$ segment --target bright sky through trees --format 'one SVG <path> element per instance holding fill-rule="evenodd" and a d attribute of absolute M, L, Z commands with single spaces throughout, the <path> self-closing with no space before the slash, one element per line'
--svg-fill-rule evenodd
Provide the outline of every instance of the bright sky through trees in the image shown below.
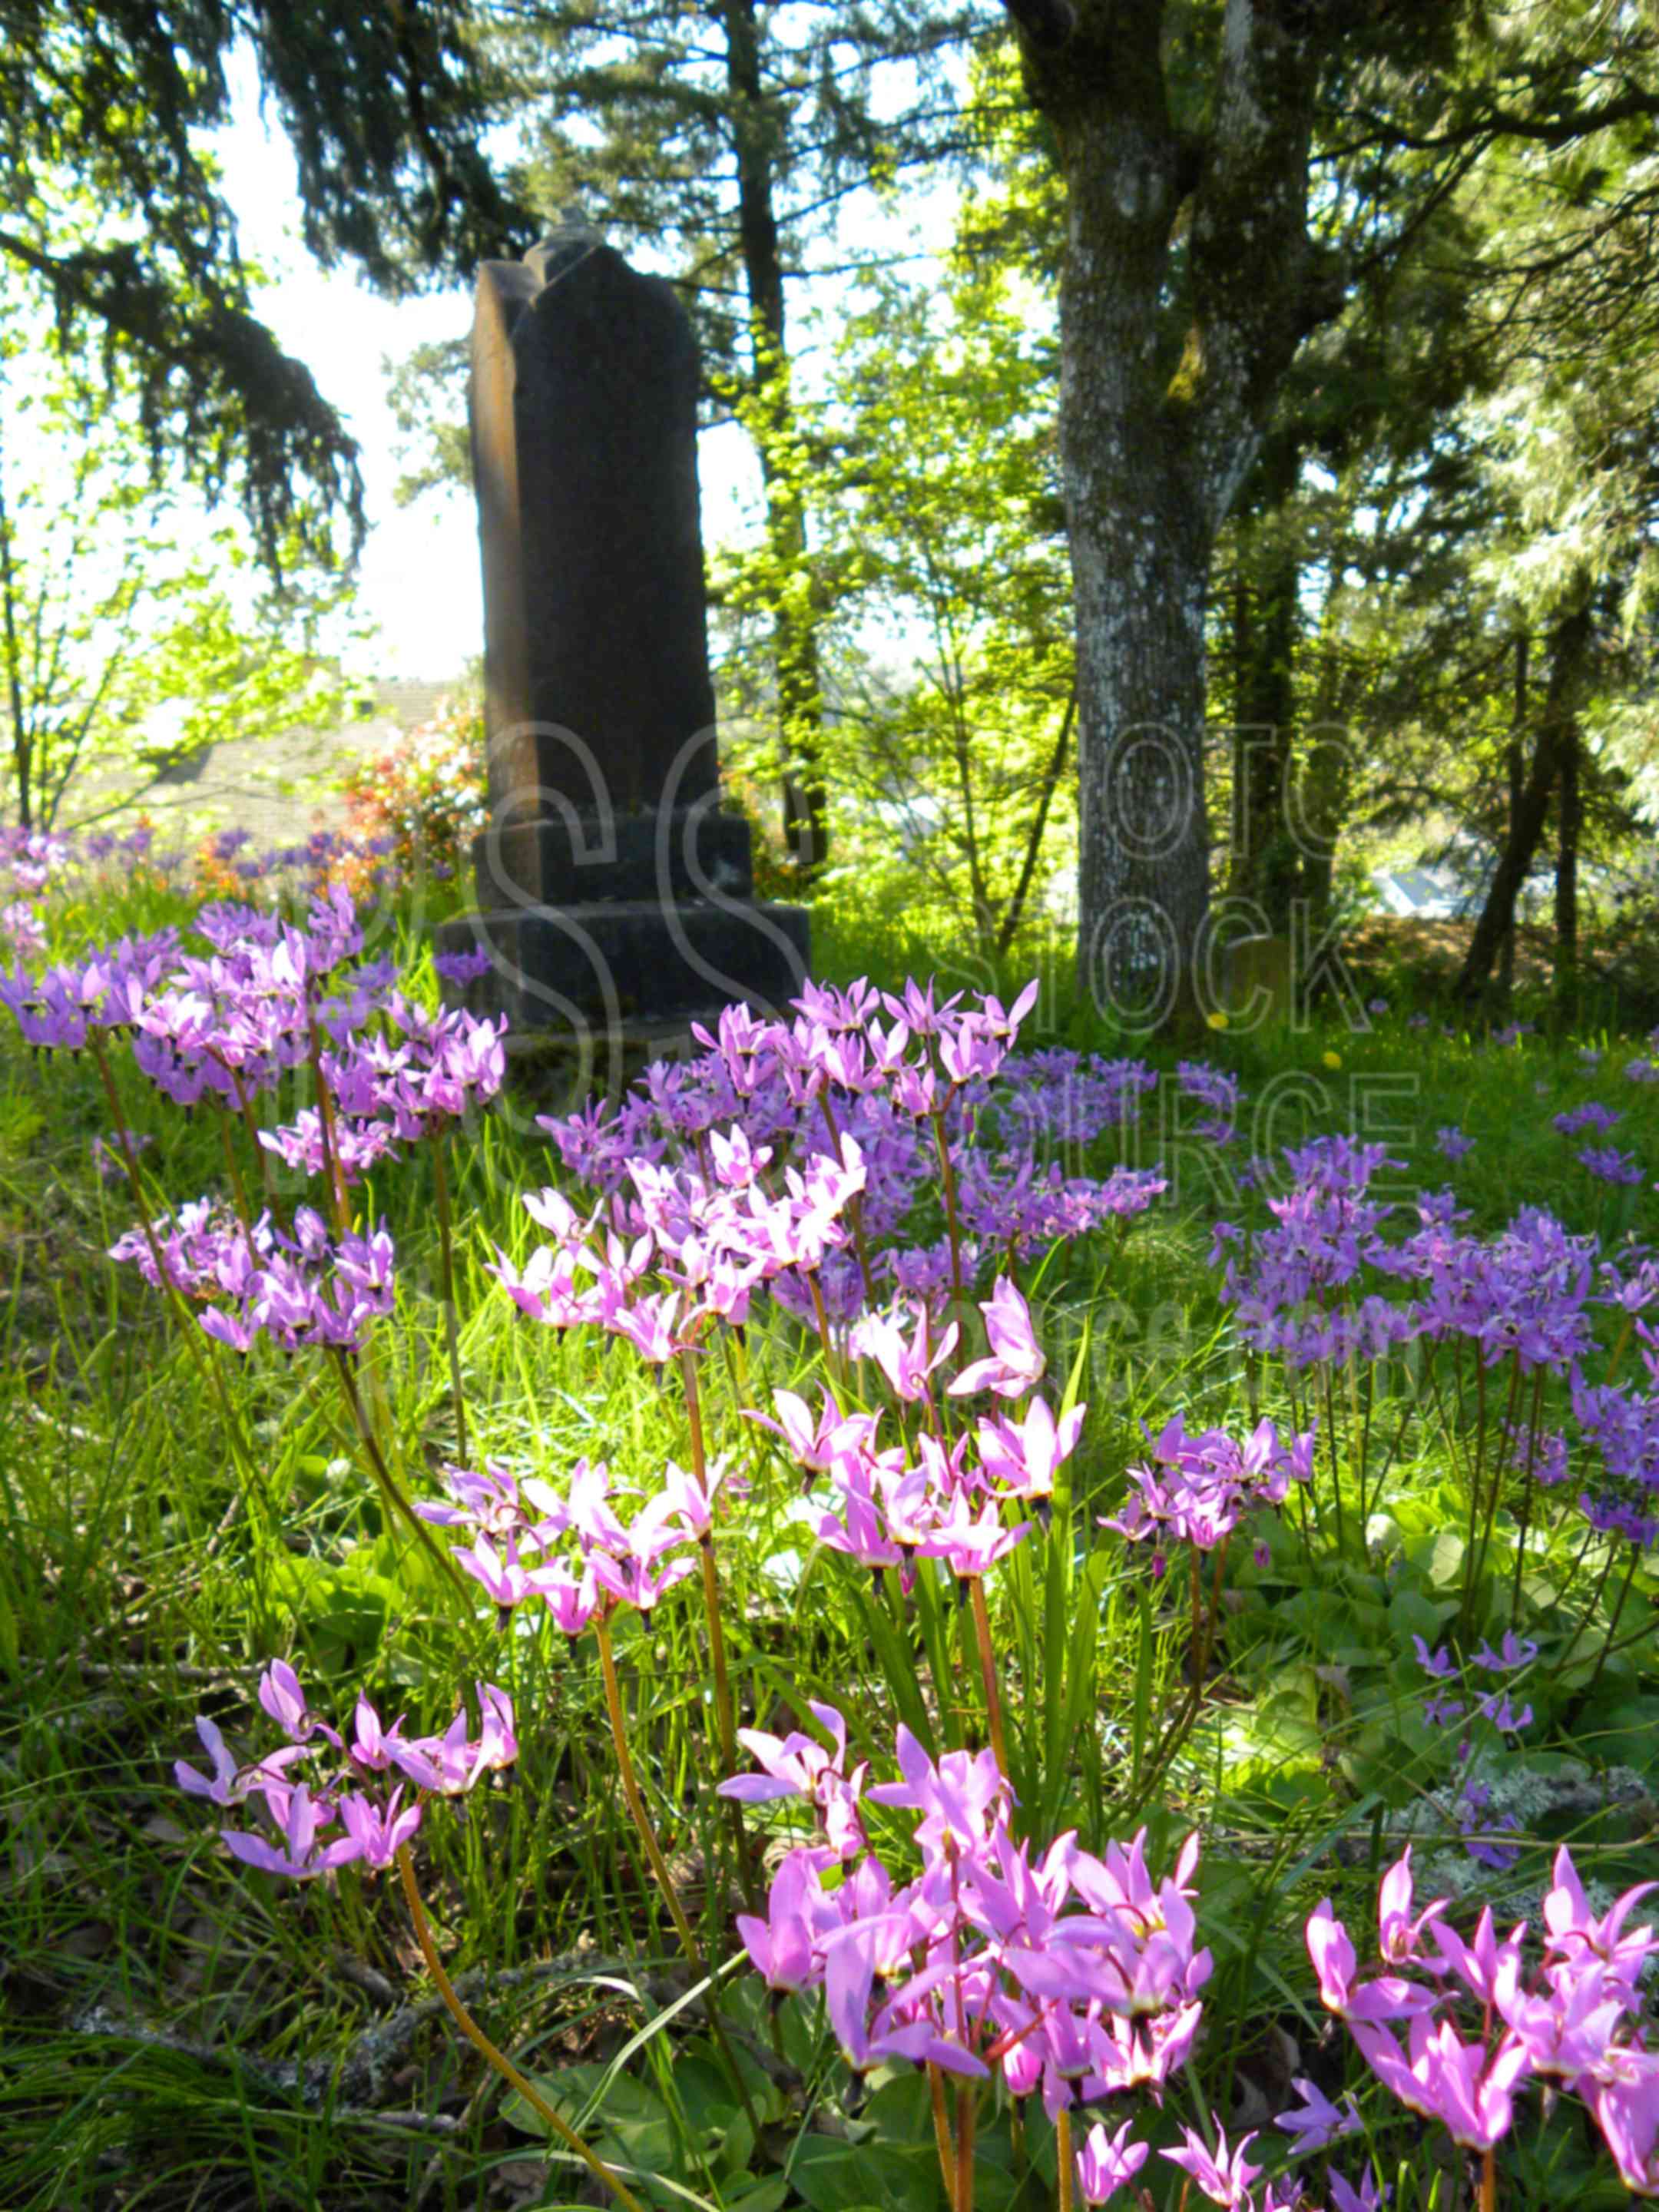
<path fill-rule="evenodd" d="M 422 342 L 454 337 L 471 322 L 471 298 L 456 289 L 395 302 L 380 297 L 343 269 L 328 275 L 319 269 L 300 242 L 292 155 L 285 139 L 260 117 L 254 73 L 246 59 L 236 71 L 236 122 L 218 141 L 228 194 L 239 218 L 244 253 L 276 281 L 260 298 L 259 309 L 283 346 L 304 361 L 360 442 L 371 528 L 361 563 L 361 612 L 379 627 L 380 644 L 350 655 L 362 672 L 429 679 L 456 675 L 482 648 L 482 607 L 475 523 L 471 500 L 461 495 L 428 495 L 412 507 L 399 508 L 393 495 L 403 468 L 382 367 Z M 700 453 L 704 536 L 709 544 L 743 530 L 756 492 L 756 473 L 747 439 L 734 425 L 704 433 Z"/>

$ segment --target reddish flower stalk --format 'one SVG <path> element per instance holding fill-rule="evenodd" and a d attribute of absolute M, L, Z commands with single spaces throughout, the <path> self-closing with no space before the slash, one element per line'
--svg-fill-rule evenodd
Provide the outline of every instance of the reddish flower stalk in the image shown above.
<path fill-rule="evenodd" d="M 550 2132 L 570 2149 L 629 2212 L 643 2212 L 642 2206 L 617 2175 L 590 2148 L 504 2053 L 483 2033 L 458 1995 L 438 1956 L 416 1885 L 410 1850 L 406 1843 L 398 1849 L 397 1863 L 416 1940 L 439 1996 L 460 2030 L 496 2073 L 512 2087 L 547 2125 Z"/>
<path fill-rule="evenodd" d="M 435 1133 L 431 1148 L 440 1237 L 440 1270 L 446 1341 L 451 1378 L 452 1395 L 456 1426 L 458 1462 L 464 1466 L 469 1462 L 463 1389 L 459 1356 L 453 1252 L 453 1239 L 449 1188 L 443 1155 L 443 1135 Z"/>
<path fill-rule="evenodd" d="M 620 1691 L 605 1607 L 601 1607 L 592 1621 L 598 1643 L 607 1712 L 624 1799 L 692 1972 L 709 1981 L 708 2021 L 732 2082 L 757 2141 L 761 2126 L 719 2014 L 715 1988 L 649 1817 L 628 1745 Z"/>

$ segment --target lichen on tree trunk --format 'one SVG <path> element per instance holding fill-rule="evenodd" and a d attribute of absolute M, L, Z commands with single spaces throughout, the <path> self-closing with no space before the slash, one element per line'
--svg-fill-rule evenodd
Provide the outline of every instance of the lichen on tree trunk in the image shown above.
<path fill-rule="evenodd" d="M 1061 449 L 1079 638 L 1079 983 L 1100 1002 L 1146 1020 L 1188 1010 L 1203 999 L 1210 842 L 1204 780 L 1205 616 L 1216 536 L 1260 443 L 1275 391 L 1304 332 L 1340 306 L 1340 289 L 1316 283 L 1306 219 L 1315 68 L 1305 13 L 1285 0 L 1228 0 L 1210 64 L 1214 89 L 1201 139 L 1175 128 L 1166 85 L 1167 9 L 1149 1 L 1082 0 L 1063 27 L 1023 27 L 1027 90 L 1052 125 L 1067 189 L 1067 242 L 1061 285 Z"/>

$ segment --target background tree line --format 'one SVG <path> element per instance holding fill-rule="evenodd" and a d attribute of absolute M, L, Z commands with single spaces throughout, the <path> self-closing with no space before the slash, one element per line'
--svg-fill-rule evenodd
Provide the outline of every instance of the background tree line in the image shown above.
<path fill-rule="evenodd" d="M 719 550 L 714 580 L 731 716 L 745 773 L 781 793 L 780 866 L 805 887 L 886 867 L 959 919 L 965 942 L 990 956 L 1053 924 L 1054 886 L 1073 863 L 1079 974 L 1132 999 L 1171 963 L 1185 976 L 1223 898 L 1229 927 L 1320 927 L 1343 897 L 1346 860 L 1406 837 L 1485 855 L 1484 896 L 1460 985 L 1472 1000 L 1504 983 L 1520 888 L 1548 861 L 1562 1003 L 1578 990 L 1585 912 L 1640 853 L 1650 784 L 1653 209 L 1659 62 L 1644 11 L 1569 0 L 1494 12 L 1458 0 L 1020 0 L 991 5 L 620 5 L 620 0 L 425 0 L 365 24 L 319 4 L 272 12 L 202 0 L 94 12 L 0 0 L 0 263 L 80 374 L 120 381 L 152 470 L 239 495 L 269 574 L 339 571 L 362 516 L 355 452 L 322 392 L 265 334 L 203 137 L 227 112 L 226 58 L 243 41 L 295 146 L 310 246 L 393 289 L 470 274 L 480 257 L 519 251 L 568 203 L 684 287 L 703 338 L 708 418 L 738 422 L 754 446 L 763 514 L 750 543 Z M 459 465 L 453 350 L 405 363 L 399 388 L 426 481 Z M 934 257 L 913 267 L 890 244 L 922 194 Z"/>

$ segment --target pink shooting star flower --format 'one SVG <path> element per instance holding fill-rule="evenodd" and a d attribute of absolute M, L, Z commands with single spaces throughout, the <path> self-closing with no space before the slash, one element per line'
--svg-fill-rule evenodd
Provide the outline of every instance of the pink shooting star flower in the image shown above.
<path fill-rule="evenodd" d="M 954 1350 L 960 1332 L 954 1322 L 947 1327 L 936 1346 L 932 1340 L 930 1314 L 925 1302 L 915 1304 L 915 1326 L 908 1341 L 895 1314 L 868 1314 L 855 1325 L 849 1342 L 855 1357 L 874 1358 L 897 1396 L 908 1403 L 929 1398 L 929 1377 Z"/>
<path fill-rule="evenodd" d="M 615 1601 L 648 1613 L 674 1585 L 696 1571 L 695 1561 L 687 1558 L 672 1559 L 659 1570 L 659 1560 L 690 1540 L 683 1528 L 674 1525 L 682 1510 L 675 1496 L 661 1492 L 641 1507 L 629 1527 L 591 1549 L 588 1563 L 599 1588 Z"/>
<path fill-rule="evenodd" d="M 674 1324 L 680 1301 L 680 1292 L 646 1297 L 631 1304 L 624 1304 L 608 1279 L 600 1285 L 604 1299 L 603 1322 L 608 1329 L 628 1339 L 648 1365 L 663 1365 L 676 1358 L 682 1349 L 691 1348 L 691 1339 Z"/>
<path fill-rule="evenodd" d="M 354 1714 L 353 1737 L 348 1753 L 353 1765 L 364 1771 L 386 1772 L 395 1766 L 421 1788 L 439 1787 L 439 1773 L 424 1751 L 402 1734 L 402 1717 L 386 1729 L 367 1696 L 360 1692 Z"/>
<path fill-rule="evenodd" d="M 383 1806 L 362 1793 L 350 1793 L 341 1798 L 337 1809 L 346 1834 L 325 1847 L 320 1863 L 328 1869 L 359 1861 L 372 1870 L 384 1870 L 394 1863 L 398 1850 L 413 1838 L 421 1826 L 422 1808 L 417 1800 L 399 1810 L 402 1786 L 398 1786 Z"/>
<path fill-rule="evenodd" d="M 943 1559 L 960 1580 L 982 1577 L 1012 1553 L 1036 1524 L 1025 1520 L 1010 1529 L 1003 1525 L 997 1501 L 987 1498 L 977 1509 L 966 1494 L 959 1492 L 952 1496 L 948 1508 L 918 1547 L 921 1556 Z"/>
<path fill-rule="evenodd" d="M 478 1582 L 502 1614 L 513 1611 L 536 1590 L 532 1571 L 520 1563 L 516 1540 L 507 1538 L 502 1553 L 498 1553 L 486 1535 L 480 1534 L 471 1547 L 457 1547 L 452 1554 L 457 1565 Z"/>
<path fill-rule="evenodd" d="M 1109 2135 L 1103 2122 L 1095 2124 L 1075 2154 L 1078 2195 L 1090 2206 L 1103 2207 L 1121 2190 L 1127 2188 L 1150 2154 L 1147 2144 L 1127 2141 L 1133 2120 L 1125 2120 L 1114 2135 Z"/>
<path fill-rule="evenodd" d="M 1481 2151 L 1492 2148 L 1508 2130 L 1513 2117 L 1512 2089 L 1528 2070 L 1527 2048 L 1519 2039 L 1507 2034 L 1493 2052 L 1482 2042 L 1464 2044 L 1449 2019 L 1433 2024 L 1420 2015 L 1411 2022 L 1409 2061 L 1392 2031 L 1373 2021 L 1351 2020 L 1352 2035 L 1373 2072 L 1400 2101 L 1423 2116 L 1441 2120 L 1458 2144 Z"/>
<path fill-rule="evenodd" d="M 1226 2212 L 1251 2212 L 1250 2186 L 1263 2169 L 1247 2161 L 1245 2154 L 1256 2135 L 1247 2135 L 1230 2153 L 1224 2132 L 1218 2128 L 1216 2149 L 1212 2154 L 1200 2136 L 1190 2128 L 1183 2128 L 1183 2148 L 1161 2151 L 1160 2155 L 1186 2170 L 1204 2195 Z"/>
<path fill-rule="evenodd" d="M 747 1479 L 733 1471 L 728 1459 L 722 1457 L 708 1468 L 704 1483 L 671 1461 L 665 1469 L 665 1494 L 671 1518 L 677 1519 L 686 1534 L 701 1542 L 713 1533 L 714 1501 L 723 1489 L 728 1496 L 745 1496 L 748 1487 Z"/>
<path fill-rule="evenodd" d="M 1568 1965 L 1581 1965 L 1591 1958 L 1603 1961 L 1613 1978 L 1633 2000 L 1643 1966 L 1659 1947 L 1648 1923 L 1626 1934 L 1625 1922 L 1638 1900 L 1659 1887 L 1659 1883 L 1644 1882 L 1624 1893 L 1600 1920 L 1592 1916 L 1566 1846 L 1559 1848 L 1553 1867 L 1553 1885 L 1544 1899 L 1542 1909 L 1550 1952 Z"/>
<path fill-rule="evenodd" d="M 1484 2005 L 1498 2005 L 1503 1994 L 1519 1987 L 1522 1970 L 1522 1943 L 1526 1923 L 1519 1923 L 1503 1944 L 1498 1943 L 1490 1908 L 1480 1912 L 1473 1944 L 1467 1944 L 1455 1930 L 1440 1922 L 1431 1926 L 1429 1932 L 1441 1954 L 1440 1972 L 1455 1974 Z"/>
<path fill-rule="evenodd" d="M 901 2021 L 892 2003 L 881 2006 L 871 2019 L 870 2006 L 878 1954 L 884 1936 L 902 1929 L 903 1923 L 889 1930 L 879 1920 L 860 1922 L 831 1940 L 825 1950 L 823 1987 L 828 2020 L 849 2066 L 860 2074 L 895 2058 L 919 2065 L 936 2064 L 945 2070 L 975 2078 L 988 2078 L 988 2071 L 982 2060 L 951 2037 L 939 2034 L 928 2017 Z"/>
<path fill-rule="evenodd" d="M 1325 1899 L 1309 1918 L 1304 1931 L 1306 1946 L 1319 1981 L 1321 1998 L 1328 2008 L 1352 2026 L 1358 2022 L 1406 2018 L 1431 2009 L 1437 2001 L 1437 1993 L 1393 1975 L 1356 1984 L 1357 1956 L 1344 1924 L 1334 1917 L 1330 1899 Z"/>
<path fill-rule="evenodd" d="M 981 1466 L 1006 1497 L 1038 1503 L 1051 1499 L 1058 1471 L 1073 1452 L 1079 1439 L 1088 1407 L 1075 1405 L 1057 1421 L 1045 1399 L 1035 1396 L 1019 1420 L 994 1416 L 981 1421 L 975 1433 Z"/>
<path fill-rule="evenodd" d="M 823 1410 L 815 1425 L 805 1401 L 791 1390 L 775 1389 L 773 1397 L 779 1418 L 775 1421 L 751 1410 L 745 1417 L 782 1438 L 799 1468 L 812 1473 L 828 1472 L 841 1458 L 854 1456 L 872 1444 L 880 1422 L 878 1414 L 842 1415 L 826 1389 L 823 1395 Z"/>
<path fill-rule="evenodd" d="M 867 1847 L 856 1808 L 868 1764 L 861 1761 L 848 1775 L 847 1769 L 847 1724 L 842 1714 L 832 1706 L 809 1701 L 808 1711 L 832 1740 L 833 1750 L 827 1750 L 812 1738 L 795 1730 L 782 1740 L 757 1729 L 738 1729 L 738 1739 L 756 1759 L 763 1772 L 729 1778 L 717 1786 L 717 1795 L 742 1802 L 758 1803 L 797 1795 L 813 1805 L 822 1818 L 829 1845 L 840 1859 L 851 1858 Z"/>
<path fill-rule="evenodd" d="M 975 1755 L 964 1752 L 945 1753 L 936 1766 L 908 1728 L 901 1723 L 896 1733 L 896 1751 L 902 1782 L 874 1785 L 865 1793 L 872 1802 L 916 1810 L 924 1816 L 915 1831 L 915 1843 L 925 1850 L 937 1849 L 948 1836 L 959 1849 L 975 1850 L 986 1840 L 998 1810 L 1012 1798 L 1012 1789 L 988 1749 Z"/>
<path fill-rule="evenodd" d="M 265 1802 L 282 1838 L 283 1848 L 278 1849 L 261 1836 L 243 1831 L 221 1831 L 222 1839 L 235 1857 L 255 1869 L 299 1880 L 313 1878 L 325 1870 L 326 1863 L 318 1843 L 319 1832 L 332 1819 L 332 1808 L 325 1801 L 313 1798 L 307 1785 L 301 1784 L 290 1790 L 274 1786 L 265 1789 Z"/>
<path fill-rule="evenodd" d="M 1410 1863 L 1411 1849 L 1407 1846 L 1400 1860 L 1385 1872 L 1379 1887 L 1378 1910 L 1381 1958 L 1391 1965 L 1421 1963 L 1423 1934 L 1445 1909 L 1447 1899 L 1437 1899 L 1413 1919 L 1413 1882 Z"/>
<path fill-rule="evenodd" d="M 1624 2185 L 1633 2192 L 1646 2197 L 1659 2197 L 1659 2052 L 1628 2049 L 1620 2054 L 1620 2065 L 1614 2077 L 1596 2085 L 1589 2100 L 1596 2121 Z"/>
<path fill-rule="evenodd" d="M 178 1785 L 188 1794 L 204 1798 L 225 1808 L 244 1803 L 250 1794 L 264 1790 L 269 1780 L 279 1778 L 286 1766 L 306 1754 L 304 1744 L 292 1744 L 246 1767 L 240 1767 L 230 1755 L 221 1732 L 210 1717 L 197 1716 L 195 1729 L 214 1768 L 210 1778 L 182 1759 L 175 1761 L 174 1772 Z"/>
<path fill-rule="evenodd" d="M 1298 2158 L 1324 2148 L 1340 2137 L 1361 2130 L 1362 2122 L 1352 2094 L 1345 2096 L 1340 2106 L 1333 2103 L 1316 2085 L 1305 2077 L 1292 2077 L 1292 2087 L 1303 2097 L 1303 2105 L 1275 2116 L 1274 2124 L 1293 2137 L 1292 2156 Z"/>
<path fill-rule="evenodd" d="M 573 1640 L 587 1628 L 600 1607 L 599 1586 L 591 1563 L 578 1569 L 562 1559 L 536 1571 L 531 1577 L 536 1594 L 544 1599 L 559 1631 Z"/>
<path fill-rule="evenodd" d="M 1006 1278 L 998 1278 L 989 1300 L 980 1304 L 991 1346 L 991 1357 L 965 1367 L 948 1385 L 948 1395 L 966 1395 L 988 1389 L 1000 1396 L 1015 1400 L 1036 1387 L 1046 1370 L 1046 1358 L 1036 1341 L 1029 1306 L 1015 1285 Z"/>
<path fill-rule="evenodd" d="M 812 1986 L 823 1977 L 824 1942 L 844 1926 L 836 1900 L 823 1892 L 812 1851 L 798 1849 L 787 1856 L 770 1885 L 767 1917 L 738 1914 L 735 1925 L 754 1966 L 771 1990 L 793 1993 Z"/>
<path fill-rule="evenodd" d="M 260 1705 L 295 1745 L 307 1743 L 313 1735 L 321 1735 L 337 1749 L 342 1746 L 338 1735 L 309 1711 L 302 1688 L 293 1668 L 287 1662 L 277 1660 L 270 1663 L 260 1680 L 258 1694 Z"/>
<path fill-rule="evenodd" d="M 480 1737 L 471 1741 L 465 1710 L 459 1711 L 442 1738 L 423 1740 L 417 1748 L 430 1755 L 437 1778 L 434 1787 L 443 1795 L 455 1796 L 469 1793 L 486 1773 L 505 1768 L 517 1758 L 514 1705 L 506 1691 L 483 1682 L 476 1684 L 480 1711 Z"/>
<path fill-rule="evenodd" d="M 1531 2073 L 1583 2085 L 1611 2078 L 1624 2054 L 1613 2043 L 1629 2010 L 1630 1995 L 1599 1960 L 1574 1970 L 1557 1970 L 1547 1990 L 1534 1992 L 1510 1984 L 1499 1993 L 1495 2007 L 1526 2052 Z"/>

